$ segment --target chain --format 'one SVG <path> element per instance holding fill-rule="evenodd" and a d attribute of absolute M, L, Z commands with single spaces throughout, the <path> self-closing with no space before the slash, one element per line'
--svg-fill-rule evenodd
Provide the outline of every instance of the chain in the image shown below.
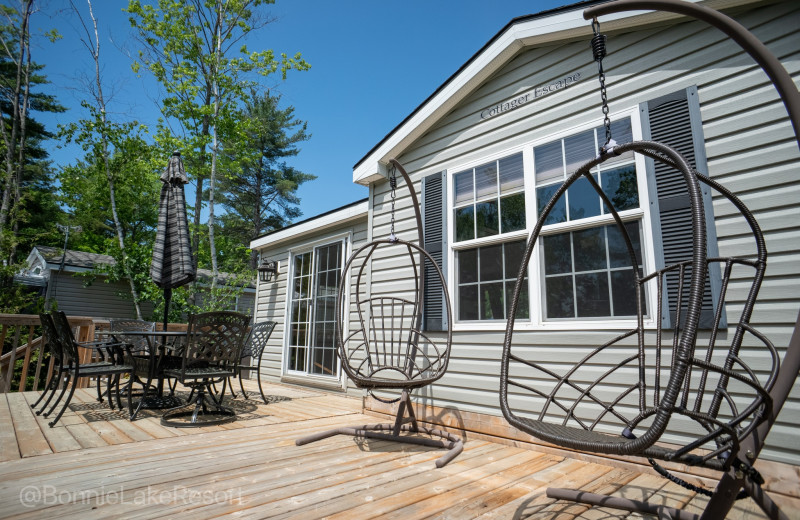
<path fill-rule="evenodd" d="M 395 213 L 396 191 L 397 184 L 396 173 L 396 169 L 393 165 L 390 170 L 389 181 L 391 189 L 391 224 L 389 240 L 393 242 L 397 241 L 397 238 L 395 234 Z"/>
<path fill-rule="evenodd" d="M 599 23 L 596 18 L 592 22 L 592 27 L 594 35 L 591 41 L 591 45 L 594 59 L 598 65 L 598 77 L 600 85 L 600 89 L 602 105 L 602 111 L 604 118 L 603 122 L 605 129 L 605 141 L 598 151 L 602 154 L 605 153 L 616 144 L 612 141 L 611 126 L 611 122 L 609 116 L 609 110 L 606 90 L 605 77 L 602 61 L 606 55 L 606 35 L 599 33 Z"/>

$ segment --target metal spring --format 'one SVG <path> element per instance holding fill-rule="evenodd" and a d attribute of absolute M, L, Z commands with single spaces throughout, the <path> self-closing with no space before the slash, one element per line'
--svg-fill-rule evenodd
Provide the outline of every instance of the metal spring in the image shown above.
<path fill-rule="evenodd" d="M 606 35 L 597 33 L 593 37 L 591 40 L 591 46 L 594 59 L 596 62 L 600 62 L 606 55 Z"/>

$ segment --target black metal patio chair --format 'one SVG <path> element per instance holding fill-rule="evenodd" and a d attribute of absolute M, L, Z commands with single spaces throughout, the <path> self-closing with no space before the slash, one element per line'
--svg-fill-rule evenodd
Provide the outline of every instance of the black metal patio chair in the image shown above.
<path fill-rule="evenodd" d="M 30 407 L 35 410 L 44 399 L 41 409 L 35 412 L 38 416 L 46 409 L 59 387 L 59 383 L 62 382 L 64 376 L 63 353 L 54 324 L 49 313 L 43 313 L 39 315 L 42 328 L 42 340 L 44 343 L 44 348 L 43 353 L 50 355 L 53 365 L 47 381 L 39 398 Z"/>
<path fill-rule="evenodd" d="M 44 313 L 39 315 L 43 330 L 44 351 L 50 354 L 53 360 L 53 369 L 40 397 L 30 406 L 34 409 L 44 400 L 46 400 L 36 414 L 41 415 L 51 401 L 64 378 L 68 368 L 64 363 L 63 351 L 57 331 L 54 327 L 50 313 Z M 107 350 L 115 346 L 112 341 L 98 341 L 77 344 L 82 348 L 90 348 L 96 351 L 101 360 L 82 364 L 83 369 L 111 366 L 114 364 L 113 360 L 105 357 L 111 358 L 112 353 Z M 101 378 L 97 377 L 97 401 L 102 402 Z"/>
<path fill-rule="evenodd" d="M 146 384 L 141 379 L 147 380 L 150 366 L 149 351 L 146 337 L 140 336 L 127 336 L 118 333 L 127 332 L 150 332 L 155 330 L 155 322 L 135 319 L 125 319 L 115 318 L 110 320 L 108 334 L 118 342 L 122 351 L 122 358 L 126 364 L 133 366 L 134 370 L 128 384 L 138 383 L 142 385 Z"/>
<path fill-rule="evenodd" d="M 192 389 L 192 394 L 187 404 L 170 409 L 162 416 L 161 424 L 174 427 L 190 427 L 220 424 L 235 420 L 235 412 L 222 405 L 225 388 L 219 396 L 214 395 L 213 386 L 218 383 L 222 383 L 236 374 L 236 368 L 247 333 L 250 317 L 236 312 L 222 311 L 189 315 L 187 339 L 182 354 L 181 367 L 164 370 L 165 377 L 172 377 L 182 384 Z M 193 410 L 181 410 L 193 407 Z"/>
<path fill-rule="evenodd" d="M 245 399 L 249 398 L 243 384 L 243 372 L 246 370 L 253 370 L 252 361 L 257 360 L 255 371 L 260 394 L 265 404 L 270 404 L 263 391 L 261 377 L 262 355 L 269 339 L 277 323 L 274 321 L 263 321 L 265 322 L 254 323 L 250 330 L 239 360 L 236 366 L 236 375 L 238 378 L 241 391 Z M 237 397 L 234 392 L 232 383 L 228 380 L 232 396 Z M 242 365 L 243 359 L 250 359 L 250 365 Z"/>
<path fill-rule="evenodd" d="M 115 409 L 111 394 L 112 387 L 116 390 L 116 399 L 118 407 L 122 408 L 119 390 L 119 382 L 122 375 L 131 374 L 133 369 L 131 365 L 124 364 L 114 357 L 113 345 L 107 342 L 97 342 L 96 348 L 109 349 L 109 354 L 112 358 L 111 362 L 89 363 L 80 363 L 79 348 L 92 348 L 85 343 L 81 344 L 75 341 L 71 326 L 65 314 L 59 311 L 50 315 L 46 314 L 39 315 L 43 325 L 48 334 L 53 333 L 58 340 L 54 345 L 54 350 L 60 350 L 61 361 L 59 379 L 64 378 L 64 383 L 61 391 L 50 409 L 43 416 L 48 417 L 55 409 L 69 389 L 68 393 L 59 412 L 53 420 L 48 423 L 51 428 L 56 424 L 66 410 L 82 377 L 98 378 L 98 389 L 100 384 L 100 379 L 104 377 L 108 378 L 107 392 L 109 396 L 108 402 L 111 409 Z M 130 412 L 131 401 L 130 385 L 128 391 L 128 404 Z"/>
<path fill-rule="evenodd" d="M 359 248 L 347 261 L 338 284 L 335 314 L 337 352 L 346 374 L 357 386 L 370 392 L 375 399 L 382 400 L 374 392 L 385 390 L 400 391 L 400 397 L 392 402 L 399 402 L 394 424 L 388 423 L 339 428 L 297 439 L 297 446 L 340 434 L 397 441 L 447 449 L 446 453 L 436 461 L 436 467 L 443 467 L 463 450 L 463 440 L 452 433 L 419 425 L 409 396 L 413 390 L 430 385 L 445 374 L 449 361 L 452 338 L 452 317 L 445 279 L 435 259 L 419 245 L 399 239 L 394 235 L 394 204 L 392 204 L 392 229 L 388 238 L 375 240 Z M 380 258 L 390 254 L 401 254 L 404 270 L 402 277 L 412 280 L 406 290 L 390 294 L 376 294 L 369 291 L 366 271 L 373 257 Z M 422 304 L 426 279 L 440 282 L 446 304 L 443 310 L 447 330 L 435 336 L 422 330 Z M 395 169 L 401 173 L 408 187 L 416 215 L 419 244 L 423 243 L 421 217 L 415 191 L 408 175 L 399 163 L 392 161 L 393 168 L 390 178 L 393 199 L 396 186 Z M 345 302 L 345 295 L 352 289 L 351 301 Z M 410 432 L 426 435 L 408 436 L 400 432 Z M 357 319 L 351 319 L 351 308 Z M 354 321 L 355 326 L 344 336 Z"/>

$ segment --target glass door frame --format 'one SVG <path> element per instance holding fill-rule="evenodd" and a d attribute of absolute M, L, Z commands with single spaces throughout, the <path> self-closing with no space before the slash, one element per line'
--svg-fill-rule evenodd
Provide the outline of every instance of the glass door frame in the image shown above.
<path fill-rule="evenodd" d="M 350 252 L 351 232 L 327 237 L 290 248 L 288 256 L 287 280 L 285 304 L 285 324 L 283 358 L 281 364 L 283 375 L 294 378 L 315 379 L 328 384 L 335 382 L 342 384 L 344 380 L 340 360 L 335 360 L 336 375 L 329 375 L 317 374 L 310 371 L 310 366 L 313 348 L 311 342 L 313 332 L 317 282 L 317 249 L 325 247 L 340 244 L 341 248 L 339 257 L 340 267 L 343 267 Z M 292 342 L 292 313 L 294 298 L 295 270 L 294 264 L 296 256 L 311 253 L 311 268 L 309 286 L 311 294 L 307 319 L 304 370 L 296 370 L 290 369 Z M 349 293 L 349 287 L 345 296 L 345 302 Z M 345 323 L 345 329 L 349 324 Z M 346 329 L 343 333 L 348 334 Z"/>

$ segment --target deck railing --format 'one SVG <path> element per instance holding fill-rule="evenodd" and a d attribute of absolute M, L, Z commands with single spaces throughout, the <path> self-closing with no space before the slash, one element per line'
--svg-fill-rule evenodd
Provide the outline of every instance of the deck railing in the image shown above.
<path fill-rule="evenodd" d="M 54 361 L 45 351 L 41 336 L 41 323 L 38 315 L 15 314 L 0 314 L 0 344 L 2 351 L 0 358 L 0 393 L 42 390 L 53 371 Z M 109 329 L 109 320 L 80 316 L 68 316 L 69 322 L 75 329 L 75 337 L 78 342 L 94 341 L 99 333 Z M 80 349 L 81 363 L 92 361 L 93 351 L 89 349 Z M 167 330 L 186 330 L 187 323 L 170 323 Z M 89 382 L 88 378 L 80 378 L 79 387 L 86 387 Z M 156 323 L 156 330 L 163 330 L 163 324 Z"/>
<path fill-rule="evenodd" d="M 3 350 L 0 359 L 0 393 L 42 390 L 52 372 L 55 360 L 45 352 L 41 334 L 41 325 L 38 315 L 9 314 L 0 314 L 0 344 Z M 94 341 L 96 330 L 102 330 L 108 327 L 108 321 L 96 320 L 90 317 L 71 316 L 68 321 L 76 330 L 76 338 L 79 342 Z M 91 361 L 92 351 L 81 349 L 82 362 Z M 88 380 L 81 377 L 80 386 L 87 386 Z"/>

